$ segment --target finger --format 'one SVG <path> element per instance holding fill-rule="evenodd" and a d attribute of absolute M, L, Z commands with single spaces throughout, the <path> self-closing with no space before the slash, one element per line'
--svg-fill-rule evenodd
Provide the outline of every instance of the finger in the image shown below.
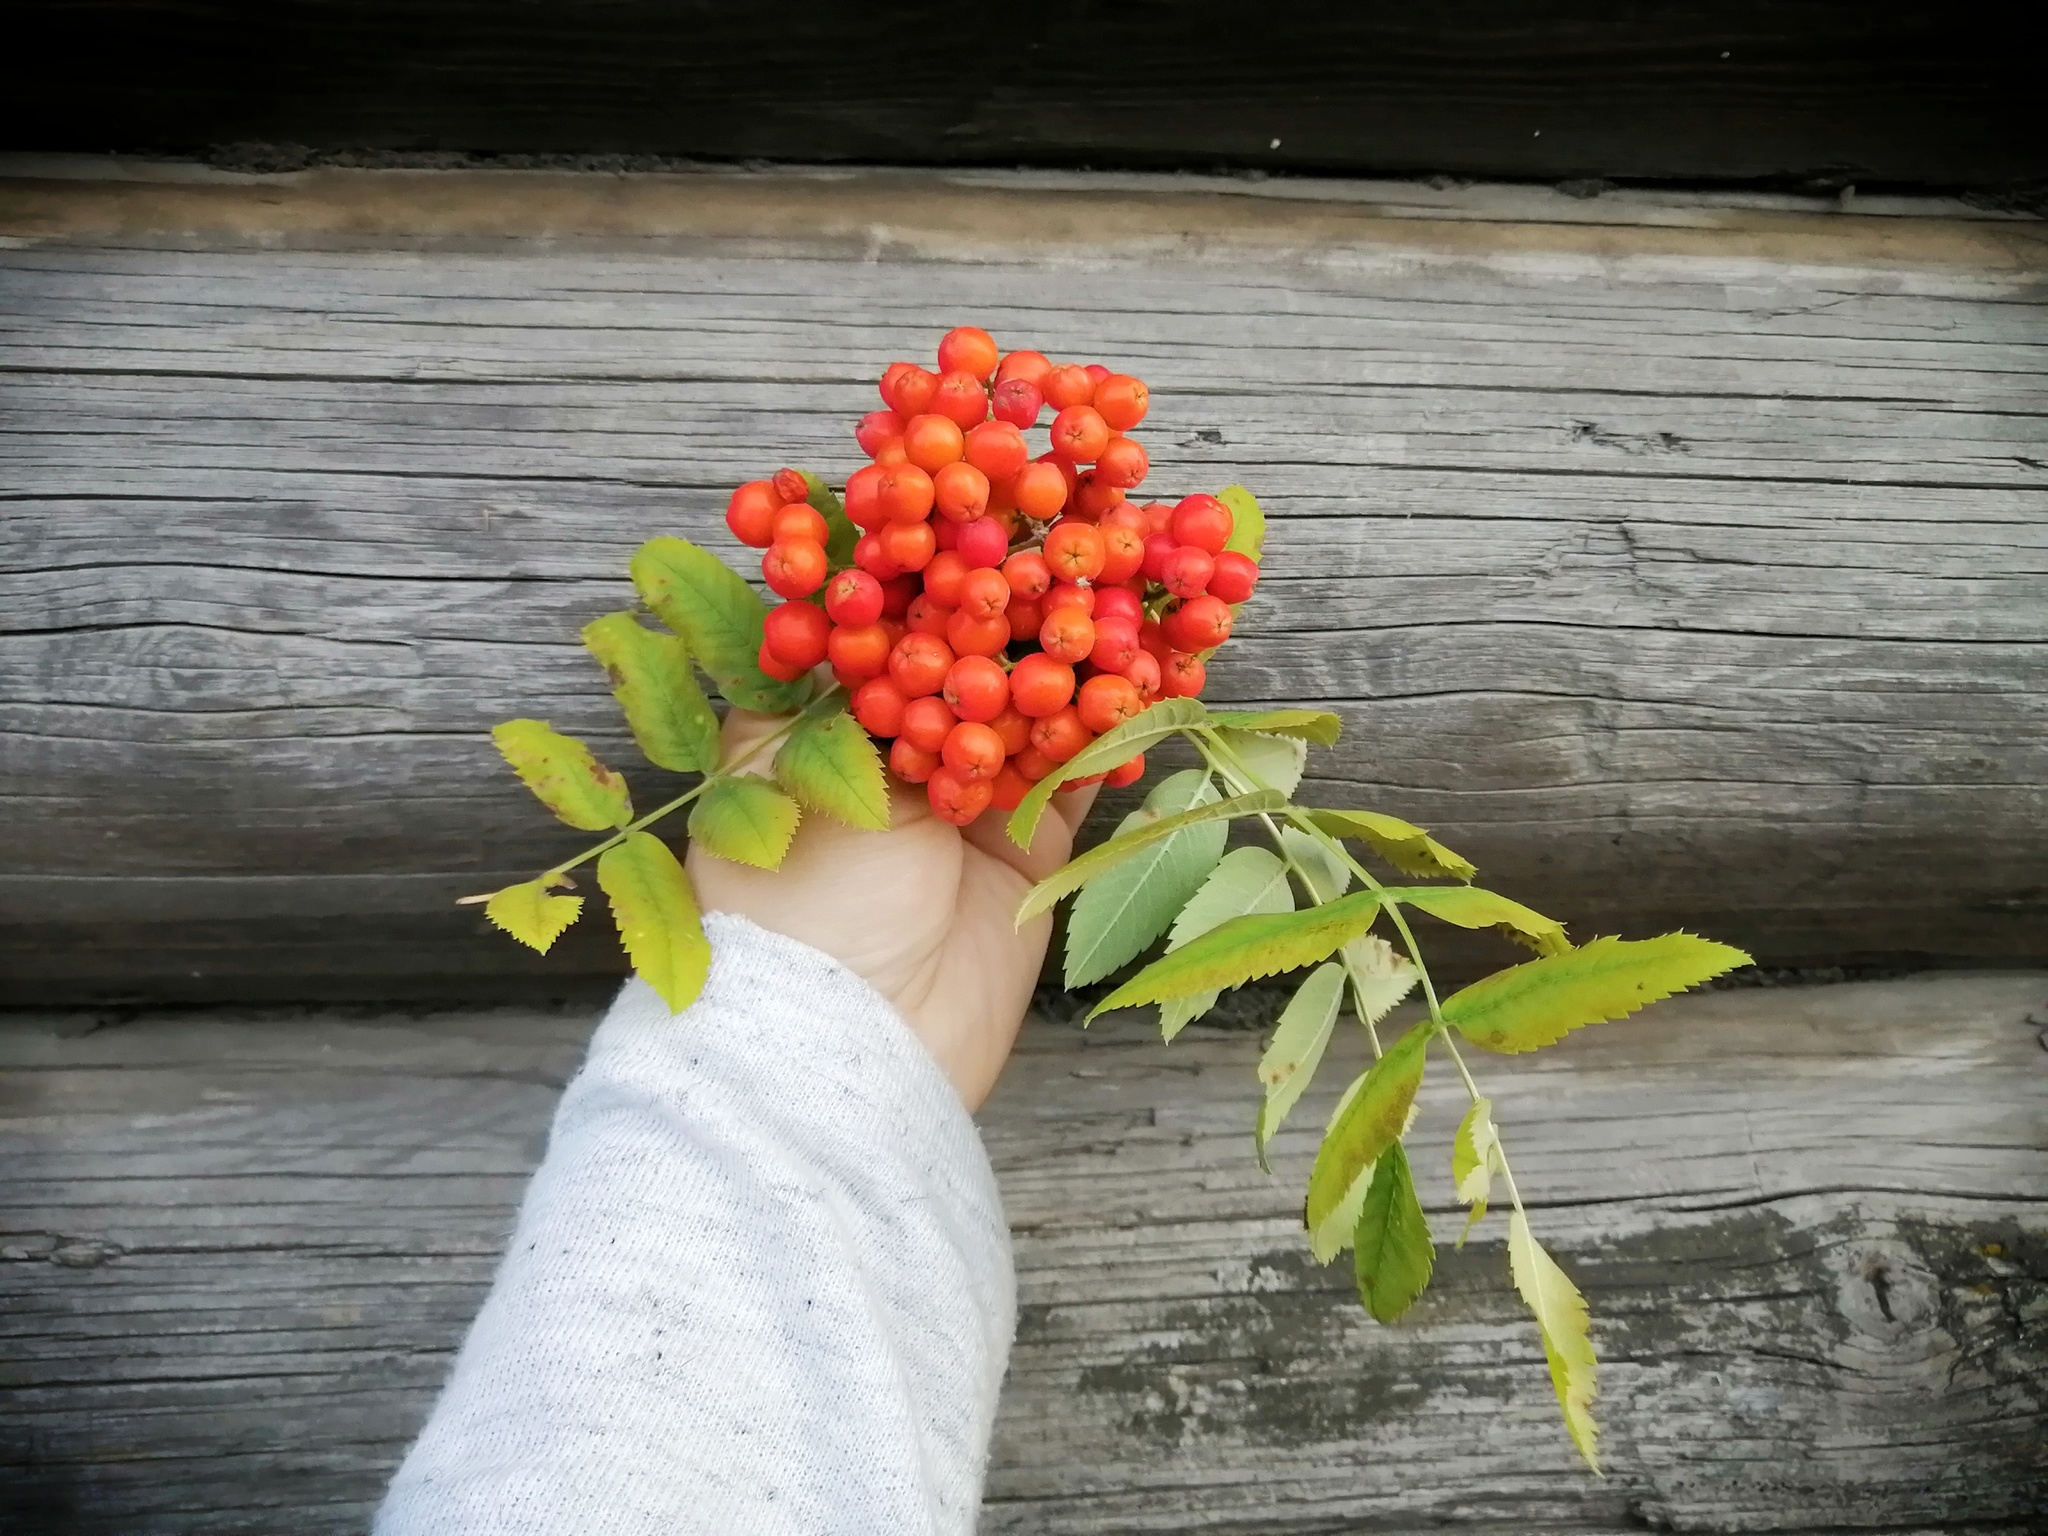
<path fill-rule="evenodd" d="M 786 717 L 756 713 L 735 707 L 728 710 L 721 732 L 721 766 L 729 769 L 739 766 L 762 772 L 767 753 L 752 755 L 763 740 L 788 723 Z"/>

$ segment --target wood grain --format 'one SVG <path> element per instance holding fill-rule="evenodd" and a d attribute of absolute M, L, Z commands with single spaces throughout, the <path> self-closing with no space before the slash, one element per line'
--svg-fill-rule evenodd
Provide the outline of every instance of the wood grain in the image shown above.
<path fill-rule="evenodd" d="M 2041 958 L 2048 927 L 2048 405 L 2041 247 L 2022 224 L 1811 218 L 1636 207 L 1637 224 L 1563 225 L 1466 199 L 1455 220 L 1321 199 L 1023 179 L 430 177 L 331 172 L 265 181 L 15 183 L 0 189 L 0 225 L 25 232 L 0 257 L 0 792 L 12 824 L 0 861 L 0 999 L 295 997 L 569 987 L 620 963 L 597 923 L 540 963 L 449 904 L 572 852 L 496 764 L 485 731 L 519 712 L 589 735 L 650 800 L 670 785 L 636 761 L 576 632 L 589 616 L 631 602 L 624 561 L 646 534 L 682 531 L 739 558 L 718 521 L 729 486 L 787 460 L 842 476 L 878 369 L 966 315 L 1053 352 L 1115 358 L 1153 381 L 1153 482 L 1165 492 L 1244 481 L 1272 514 L 1268 576 L 1213 676 L 1222 700 L 1329 703 L 1347 719 L 1344 745 L 1316 759 L 1310 792 L 1415 818 L 1581 934 L 1693 925 L 1780 963 Z M 262 207 L 296 242 L 342 239 L 320 210 L 365 219 L 362 250 L 251 250 Z M 504 238 L 519 210 L 570 248 Z M 1450 935 L 1442 954 L 1453 971 L 1480 958 Z"/>
<path fill-rule="evenodd" d="M 1508 1284 L 1498 1217 L 1456 1251 L 1444 1151 L 1461 1094 L 1451 1073 L 1431 1075 L 1414 1139 L 1421 1190 L 1443 1247 L 1433 1289 L 1407 1321 L 1380 1329 L 1360 1312 L 1342 1265 L 1320 1270 L 1302 1250 L 1298 1206 L 1318 1127 L 1363 1045 L 1348 1030 L 1260 1176 L 1248 1148 L 1255 1035 L 1199 1026 L 1163 1048 L 1141 1023 L 1036 1022 L 983 1123 L 1015 1236 L 1023 1309 L 991 1467 L 984 1528 L 1015 1533 L 1392 1531 L 2024 1532 L 2048 1492 L 2048 1133 L 2038 1010 L 2048 1006 L 2048 972 L 1713 993 L 1584 1033 L 1541 1057 L 1478 1060 L 1538 1231 L 1591 1297 L 1602 1364 L 1606 1480 L 1580 1472 L 1558 1426 L 1538 1343 Z M 0 1033 L 0 1520 L 41 1535 L 361 1531 L 486 1284 L 553 1104 L 593 1020 L 589 1009 L 15 1014 Z"/>

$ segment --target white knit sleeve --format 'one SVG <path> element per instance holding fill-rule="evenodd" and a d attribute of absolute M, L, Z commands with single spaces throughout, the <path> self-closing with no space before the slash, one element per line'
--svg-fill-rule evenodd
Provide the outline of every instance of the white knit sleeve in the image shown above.
<path fill-rule="evenodd" d="M 428 1423 L 400 1469 L 377 1519 L 377 1536 L 677 1536 L 681 1533 L 963 1533 L 973 1530 L 993 1412 L 1014 1323 L 1014 1279 L 996 1182 L 970 1118 L 935 1061 L 881 995 L 824 954 L 731 915 L 710 915 L 711 973 L 699 1001 L 675 1016 L 638 980 L 622 991 L 564 1096 L 505 1258 Z"/>

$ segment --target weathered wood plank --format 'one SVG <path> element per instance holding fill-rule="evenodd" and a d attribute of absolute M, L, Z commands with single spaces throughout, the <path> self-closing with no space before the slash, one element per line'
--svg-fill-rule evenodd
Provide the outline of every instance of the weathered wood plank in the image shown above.
<path fill-rule="evenodd" d="M 1603 1370 L 1608 1479 L 1579 1473 L 1555 1421 L 1539 1348 L 1508 1287 L 1497 1223 L 1440 1259 L 1435 1288 L 1409 1321 L 1383 1330 L 1358 1311 L 1342 1266 L 1321 1271 L 1303 1254 L 1296 1214 L 1314 1135 L 1356 1046 L 1343 1036 L 1324 1081 L 1277 1143 L 1276 1177 L 1258 1175 L 1247 1146 L 1254 1036 L 1199 1027 L 1166 1049 L 1137 1025 L 1035 1024 L 983 1123 L 1014 1231 L 1024 1310 L 991 1472 L 986 1528 L 1003 1532 L 1627 1531 L 2026 1532 L 2048 1496 L 2048 1117 L 2040 1091 L 2048 972 L 1710 994 L 1584 1034 L 1543 1057 L 1482 1060 L 1537 1225 L 1593 1299 Z M 0 1030 L 0 1510 L 25 1531 L 356 1531 L 430 1399 L 491 1269 L 554 1098 L 590 1028 L 587 1008 L 440 1013 L 151 1014 L 92 1030 L 92 1015 L 14 1014 Z M 1442 1160 L 1459 1090 L 1449 1074 L 1426 1084 L 1416 1166 L 1440 1235 L 1456 1230 Z"/>
<path fill-rule="evenodd" d="M 498 770 L 483 732 L 510 712 L 543 714 L 634 764 L 575 631 L 591 614 L 630 602 L 623 562 L 647 532 L 683 530 L 735 555 L 716 518 L 730 484 L 790 458 L 839 474 L 880 365 L 965 313 L 1052 347 L 1130 359 L 1159 389 L 1149 439 L 1163 488 L 1249 482 L 1273 512 L 1270 571 L 1213 683 L 1221 699 L 1326 701 L 1347 716 L 1346 744 L 1318 761 L 1314 790 L 1414 816 L 1583 932 L 1700 925 L 1778 962 L 2041 957 L 2048 788 L 2048 324 L 2035 226 L 1635 209 L 1709 226 L 1565 225 L 1467 207 L 1462 225 L 1322 194 L 1191 194 L 1155 184 L 865 179 L 320 176 L 191 186 L 20 182 L 0 188 L 0 227 L 25 231 L 1 267 L 0 798 L 18 810 L 0 885 L 0 997 L 376 993 L 615 967 L 605 935 L 580 932 L 542 968 L 447 903 L 570 851 Z M 381 249 L 249 251 L 262 211 L 290 239 L 368 238 Z M 500 239 L 519 210 L 551 243 L 451 250 L 463 229 Z M 430 223 L 435 251 L 389 248 Z"/>

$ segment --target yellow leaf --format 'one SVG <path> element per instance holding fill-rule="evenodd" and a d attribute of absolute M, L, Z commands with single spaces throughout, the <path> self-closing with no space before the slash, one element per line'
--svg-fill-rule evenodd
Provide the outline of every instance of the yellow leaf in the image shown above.
<path fill-rule="evenodd" d="M 1518 1209 L 1510 1215 L 1508 1250 L 1514 1284 L 1537 1320 L 1555 1393 L 1562 1408 L 1568 1433 L 1590 1468 L 1598 1475 L 1597 1428 L 1590 1409 L 1597 1395 L 1595 1355 L 1590 1340 L 1588 1311 L 1582 1294 L 1532 1235 L 1525 1214 Z"/>
<path fill-rule="evenodd" d="M 1535 1050 L 1584 1025 L 1625 1017 L 1646 1005 L 1751 962 L 1743 951 L 1684 933 L 1672 933 L 1636 942 L 1602 936 L 1567 952 L 1507 968 L 1466 987 L 1443 1003 L 1442 1016 L 1474 1044 L 1507 1054 Z"/>
<path fill-rule="evenodd" d="M 645 832 L 634 833 L 599 857 L 597 880 L 609 899 L 622 944 L 637 973 L 652 986 L 674 1012 L 681 1012 L 698 997 L 709 970 L 710 952 L 691 885 L 680 862 L 662 840 Z"/>
<path fill-rule="evenodd" d="M 579 830 L 598 831 L 623 826 L 633 818 L 630 799 L 624 778 L 597 761 L 583 742 L 557 732 L 545 721 L 517 718 L 494 727 L 492 734 L 498 749 L 529 789 L 563 821 Z"/>
<path fill-rule="evenodd" d="M 579 917 L 583 904 L 582 897 L 549 894 L 544 881 L 538 879 L 502 889 L 491 896 L 484 909 L 485 918 L 515 939 L 545 954 L 562 932 Z"/>

